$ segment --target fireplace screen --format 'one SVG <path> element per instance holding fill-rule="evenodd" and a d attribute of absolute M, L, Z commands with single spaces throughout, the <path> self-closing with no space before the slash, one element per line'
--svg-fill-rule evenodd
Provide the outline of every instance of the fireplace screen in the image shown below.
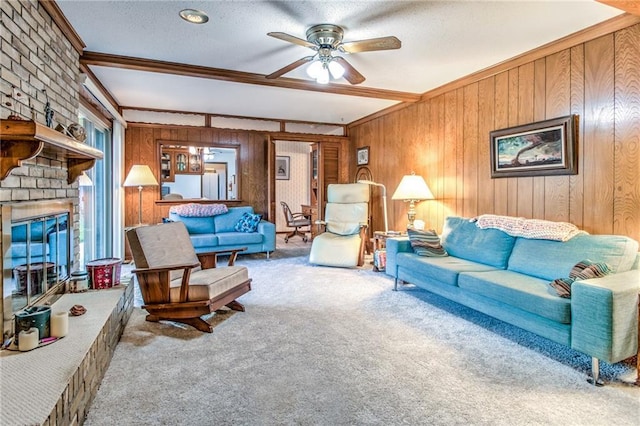
<path fill-rule="evenodd" d="M 59 282 L 67 279 L 70 267 L 70 245 L 69 212 L 13 221 L 11 225 L 10 266 L 12 270 L 12 276 L 8 286 L 6 279 L 4 287 L 4 299 L 11 298 L 11 305 L 14 313 L 32 305 Z"/>

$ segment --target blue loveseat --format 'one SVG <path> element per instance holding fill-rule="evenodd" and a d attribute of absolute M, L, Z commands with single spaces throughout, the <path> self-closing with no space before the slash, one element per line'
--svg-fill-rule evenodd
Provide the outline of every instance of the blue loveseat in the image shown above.
<path fill-rule="evenodd" d="M 598 384 L 599 360 L 611 363 L 618 362 L 636 354 L 638 342 L 638 296 L 640 281 L 638 242 L 624 236 L 580 234 L 565 242 L 515 237 L 497 229 L 481 229 L 467 218 L 448 217 L 441 236 L 442 245 L 449 255 L 445 257 L 426 257 L 415 254 L 408 237 L 387 239 L 387 273 L 395 278 L 395 289 L 399 283 L 407 282 L 511 324 L 572 348 L 592 357 L 592 381 Z M 612 273 L 603 277 L 574 282 L 571 287 L 571 298 L 561 298 L 549 284 L 552 280 L 568 277 L 573 266 L 586 259 L 596 262 L 605 262 L 611 267 Z"/>
<path fill-rule="evenodd" d="M 248 249 L 242 254 L 265 252 L 268 259 L 270 252 L 275 251 L 275 225 L 265 220 L 260 221 L 255 232 L 240 232 L 235 230 L 235 225 L 245 213 L 254 214 L 252 206 L 243 206 L 241 207 L 230 207 L 226 213 L 202 217 L 194 217 L 182 216 L 176 213 L 170 212 L 169 219 L 173 221 L 183 221 L 188 231 L 196 253 L 234 249 L 245 247 Z"/>

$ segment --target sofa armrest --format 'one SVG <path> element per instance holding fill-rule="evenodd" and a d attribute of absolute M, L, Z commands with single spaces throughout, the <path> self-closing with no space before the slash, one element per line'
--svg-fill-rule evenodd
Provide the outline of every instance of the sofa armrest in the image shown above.
<path fill-rule="evenodd" d="M 640 270 L 632 270 L 622 273 L 614 274 L 599 278 L 573 282 L 571 289 L 572 334 L 571 343 L 572 348 L 596 358 L 612 363 L 620 361 L 633 355 L 637 352 L 638 344 L 638 300 L 640 289 Z"/>
<path fill-rule="evenodd" d="M 261 220 L 258 225 L 257 232 L 261 233 L 264 237 L 263 244 L 263 250 L 267 252 L 275 251 L 276 243 L 276 229 L 275 224 L 264 220 Z"/>
<path fill-rule="evenodd" d="M 405 252 L 413 252 L 410 242 L 408 237 L 395 237 L 393 238 L 387 238 L 386 241 L 386 257 L 387 255 L 385 272 L 397 279 L 397 268 L 396 257 L 398 253 Z"/>

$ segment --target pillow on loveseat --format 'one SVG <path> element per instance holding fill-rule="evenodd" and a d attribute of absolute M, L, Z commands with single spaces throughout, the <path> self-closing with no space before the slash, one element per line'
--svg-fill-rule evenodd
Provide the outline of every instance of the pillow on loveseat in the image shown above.
<path fill-rule="evenodd" d="M 241 232 L 249 233 L 256 232 L 258 225 L 262 218 L 262 215 L 258 214 L 254 214 L 245 212 L 241 217 L 236 224 L 234 228 L 236 231 Z"/>
<path fill-rule="evenodd" d="M 440 257 L 448 256 L 448 254 L 441 244 L 440 239 L 436 232 L 433 230 L 424 230 L 408 229 L 407 231 L 411 245 L 415 253 L 421 256 Z"/>
<path fill-rule="evenodd" d="M 573 282 L 593 278 L 598 278 L 607 275 L 612 271 L 608 264 L 602 262 L 598 263 L 595 263 L 589 260 L 584 260 L 577 263 L 571 270 L 569 274 L 569 278 L 561 278 L 553 280 L 549 285 L 554 288 L 559 296 L 565 298 L 571 298 L 571 286 Z"/>

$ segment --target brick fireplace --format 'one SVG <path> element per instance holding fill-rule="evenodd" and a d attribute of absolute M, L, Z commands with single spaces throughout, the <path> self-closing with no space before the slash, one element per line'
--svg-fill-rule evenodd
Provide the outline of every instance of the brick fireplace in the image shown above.
<path fill-rule="evenodd" d="M 0 117 L 4 119 L 12 115 L 42 124 L 46 123 L 45 111 L 47 101 L 53 113 L 53 127 L 58 123 L 65 125 L 78 122 L 79 92 L 78 78 L 80 73 L 79 52 L 49 13 L 50 6 L 40 2 L 22 1 L 2 2 L 2 12 L 8 19 L 2 19 L 3 37 L 11 41 L 2 44 L 3 61 L 0 82 L 2 101 L 0 105 Z M 45 214 L 57 209 L 69 212 L 69 229 L 73 239 L 70 246 L 71 269 L 76 268 L 79 254 L 79 227 L 78 182 L 68 183 L 68 168 L 64 153 L 45 148 L 34 158 L 22 162 L 21 166 L 13 169 L 8 176 L 0 180 L 0 232 L 3 236 L 1 244 L 3 280 L 2 289 L 5 296 L 4 282 L 12 279 L 13 272 L 8 260 L 10 245 L 10 230 L 5 229 L 17 218 Z M 2 314 L 3 322 L 10 321 L 11 312 L 7 312 L 3 302 Z M 3 138 L 3 155 L 8 144 Z M 14 218 L 7 216 L 11 211 L 17 212 Z M 3 332 L 7 332 L 7 325 L 3 324 Z"/>

